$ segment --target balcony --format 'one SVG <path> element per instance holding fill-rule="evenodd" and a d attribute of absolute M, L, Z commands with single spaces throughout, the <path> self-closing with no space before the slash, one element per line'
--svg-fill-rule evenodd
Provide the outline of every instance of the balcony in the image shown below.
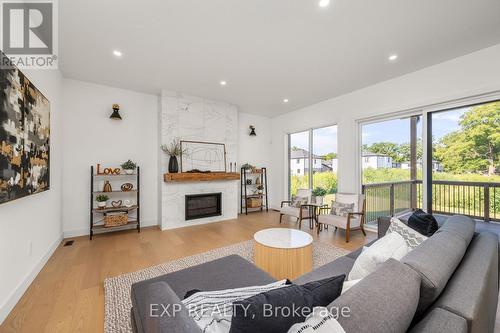
<path fill-rule="evenodd" d="M 488 222 L 492 221 L 500 222 L 500 183 L 494 182 L 466 182 L 437 180 L 432 182 L 432 214 L 450 215 L 459 214 L 465 215 Z M 362 191 L 366 196 L 367 223 L 374 222 L 381 216 L 396 216 L 401 215 L 416 208 L 422 208 L 423 198 L 423 185 L 421 180 L 378 183 L 363 185 Z"/>

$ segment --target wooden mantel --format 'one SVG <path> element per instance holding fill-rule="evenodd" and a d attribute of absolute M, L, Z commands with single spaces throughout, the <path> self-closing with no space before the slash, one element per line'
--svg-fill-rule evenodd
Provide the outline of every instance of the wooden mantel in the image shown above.
<path fill-rule="evenodd" d="M 164 182 L 189 182 L 212 181 L 221 181 L 240 180 L 240 173 L 234 172 L 213 172 L 209 173 L 164 173 Z"/>

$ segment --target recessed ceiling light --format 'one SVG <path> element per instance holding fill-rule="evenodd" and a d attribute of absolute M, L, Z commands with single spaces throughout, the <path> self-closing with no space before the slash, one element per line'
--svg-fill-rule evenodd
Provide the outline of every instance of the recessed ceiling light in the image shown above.
<path fill-rule="evenodd" d="M 226 86 L 227 84 L 227 82 L 223 80 L 221 81 L 220 82 L 221 87 L 222 86 Z"/>
<path fill-rule="evenodd" d="M 285 103 L 288 103 L 289 101 L 289 100 L 285 98 L 286 99 L 283 99 L 284 104 Z"/>
<path fill-rule="evenodd" d="M 321 7 L 323 8 L 326 7 L 330 4 L 330 0 L 320 0 L 318 4 L 320 8 Z"/>
<path fill-rule="evenodd" d="M 122 57 L 122 52 L 117 50 L 114 50 L 113 53 L 116 57 Z"/>
<path fill-rule="evenodd" d="M 398 59 L 398 55 L 396 54 L 392 54 L 394 55 L 390 55 L 388 59 L 391 61 L 394 61 Z"/>

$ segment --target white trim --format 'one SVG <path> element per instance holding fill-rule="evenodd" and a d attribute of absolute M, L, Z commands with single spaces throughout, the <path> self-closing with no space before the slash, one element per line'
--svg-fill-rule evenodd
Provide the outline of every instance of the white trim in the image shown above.
<path fill-rule="evenodd" d="M 40 260 L 12 292 L 9 296 L 5 302 L 0 308 L 0 324 L 4 323 L 3 322 L 24 294 L 34 280 L 50 258 L 54 252 L 58 247 L 63 239 L 62 233 L 53 244 L 49 248 L 45 254 Z"/>

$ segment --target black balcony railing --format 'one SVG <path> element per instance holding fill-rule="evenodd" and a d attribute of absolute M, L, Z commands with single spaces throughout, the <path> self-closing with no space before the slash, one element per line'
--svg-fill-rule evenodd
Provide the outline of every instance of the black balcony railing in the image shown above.
<path fill-rule="evenodd" d="M 492 221 L 500 221 L 500 183 L 472 182 L 448 181 L 436 181 L 432 181 L 432 209 L 433 213 L 452 215 L 457 214 L 467 215 L 477 219 L 481 219 L 487 222 Z M 363 185 L 363 192 L 366 197 L 366 204 L 367 222 L 375 221 L 379 216 L 392 216 L 405 213 L 415 208 L 421 208 L 423 201 L 423 187 L 421 179 L 405 181 L 369 184 Z"/>

